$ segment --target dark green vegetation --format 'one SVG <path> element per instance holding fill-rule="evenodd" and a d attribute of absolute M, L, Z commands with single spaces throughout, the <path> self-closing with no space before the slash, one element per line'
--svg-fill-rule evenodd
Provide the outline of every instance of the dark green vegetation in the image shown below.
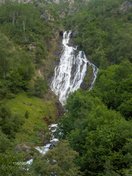
<path fill-rule="evenodd" d="M 72 4 L 62 0 L 60 4 L 48 3 L 42 0 L 31 4 L 20 4 L 7 2 L 6 4 L 0 5 L 0 176 L 47 176 L 55 174 L 65 176 L 132 176 L 132 126 L 131 122 L 132 106 L 132 66 L 131 62 L 132 32 L 132 25 L 131 0 L 90 0 L 89 2 L 77 0 Z M 87 55 L 100 69 L 96 83 L 94 88 L 91 92 L 82 90 L 78 91 L 69 97 L 66 107 L 66 112 L 60 121 L 60 128 L 62 141 L 46 155 L 42 156 L 34 150 L 34 146 L 43 144 L 47 140 L 49 136 L 47 128 L 48 124 L 54 122 L 57 116 L 56 100 L 49 90 L 48 81 L 53 72 L 54 63 L 57 59 L 54 51 L 58 48 L 58 33 L 64 29 L 73 29 L 73 42 L 79 45 L 79 48 L 85 51 Z M 18 167 L 18 161 L 24 161 L 31 158 L 34 155 L 34 162 L 29 170 L 24 170 L 21 164 Z M 91 71 L 90 71 L 84 81 L 89 82 Z"/>
<path fill-rule="evenodd" d="M 17 93 L 22 90 L 26 91 L 30 88 L 29 83 L 35 74 L 35 70 L 39 69 L 40 65 L 44 64 L 48 54 L 47 49 L 47 42 L 51 39 L 52 35 L 52 29 L 50 25 L 45 22 L 45 20 L 40 18 L 40 13 L 38 9 L 32 5 L 28 5 L 13 3 L 7 3 L 7 4 L 0 6 L 0 55 L 1 59 L 0 62 L 0 75 L 1 81 L 0 88 L 1 96 L 5 97 L 5 94 L 13 93 Z M 35 95 L 42 96 L 40 91 L 36 90 L 36 82 L 41 85 L 39 87 L 43 86 L 42 85 L 41 81 L 35 80 L 32 86 L 33 91 Z M 45 92 L 48 85 L 43 85 Z M 46 81 L 42 83 L 46 84 Z"/>
<path fill-rule="evenodd" d="M 131 173 L 131 162 L 132 158 L 131 151 L 132 139 L 131 141 L 132 134 L 131 121 L 127 121 L 120 113 L 113 110 L 109 110 L 101 101 L 101 100 L 94 95 L 93 96 L 88 92 L 79 91 L 72 96 L 68 99 L 67 108 L 68 111 L 63 118 L 60 126 L 64 135 L 61 137 L 65 138 L 69 141 L 72 148 L 79 153 L 79 157 L 77 158 L 77 162 L 83 172 L 87 175 L 95 176 L 97 175 L 101 176 L 108 175 L 112 176 L 121 175 L 126 175 Z"/>
<path fill-rule="evenodd" d="M 79 91 L 70 96 L 66 106 L 67 111 L 66 112 L 60 123 L 60 129 L 63 135 L 61 137 L 68 140 L 71 146 L 79 155 L 76 160 L 77 164 L 85 176 L 130 176 L 132 172 L 131 164 L 132 160 L 132 125 L 131 121 L 132 107 L 132 67 L 131 60 L 132 34 L 131 11 L 130 2 L 121 0 L 110 0 L 106 1 L 100 0 L 91 0 L 86 8 L 86 6 L 80 11 L 66 19 L 65 23 L 68 28 L 73 28 L 74 33 L 73 36 L 74 41 L 79 45 L 100 68 L 99 74 L 93 90 L 91 92 L 82 90 Z M 127 10 L 125 7 L 127 3 Z"/>
<path fill-rule="evenodd" d="M 69 143 L 66 141 L 61 141 L 56 148 L 52 149 L 51 151 L 46 154 L 46 156 L 42 156 L 36 157 L 34 162 L 30 170 L 32 174 L 37 175 L 39 174 L 45 176 L 43 175 L 49 176 L 47 175 L 55 174 L 63 176 L 75 176 L 80 175 L 79 166 L 78 168 L 75 164 L 75 160 L 77 155 L 77 152 L 73 151 L 70 147 Z"/>
<path fill-rule="evenodd" d="M 18 161 L 23 161 L 31 158 L 35 154 L 33 150 L 34 146 L 43 144 L 48 137 L 48 124 L 56 120 L 57 114 L 57 110 L 54 98 L 48 98 L 51 93 L 48 87 L 48 80 L 47 78 L 52 70 L 49 66 L 50 61 L 55 59 L 52 55 L 52 53 L 49 54 L 50 40 L 52 41 L 53 35 L 53 28 L 54 24 L 42 19 L 40 10 L 32 4 L 24 4 L 12 3 L 8 1 L 6 4 L 0 4 L 0 175 L 22 175 L 26 175 L 25 171 L 24 171 L 15 164 Z"/>
<path fill-rule="evenodd" d="M 125 6 L 125 4 L 131 3 L 131 1 L 119 0 L 91 0 L 86 7 L 86 4 L 80 12 L 73 16 L 73 15 L 67 18 L 66 21 L 67 28 L 72 28 L 77 34 L 74 40 L 80 47 L 82 49 L 86 52 L 87 56 L 88 54 L 91 60 L 95 62 L 97 66 L 105 67 L 111 64 L 114 64 L 119 63 L 125 59 L 127 59 L 131 60 L 132 53 L 131 49 L 132 33 L 132 22 L 131 24 L 132 18 L 131 8 L 129 5 L 126 11 Z"/>
<path fill-rule="evenodd" d="M 109 109 L 115 109 L 115 110 L 120 112 L 127 120 L 131 119 L 131 115 L 132 111 L 131 106 L 132 108 L 132 96 L 131 92 L 132 88 L 132 65 L 128 60 L 124 61 L 121 64 L 117 65 L 113 65 L 109 67 L 105 70 L 101 70 L 99 76 L 94 90 L 96 95 L 106 104 Z"/>

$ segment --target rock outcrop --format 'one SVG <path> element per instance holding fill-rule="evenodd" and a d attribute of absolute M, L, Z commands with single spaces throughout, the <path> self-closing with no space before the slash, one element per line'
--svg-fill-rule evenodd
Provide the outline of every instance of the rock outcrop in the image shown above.
<path fill-rule="evenodd" d="M 128 10 L 132 9 L 132 2 L 128 1 L 125 1 L 125 3 L 124 1 L 120 7 L 120 11 L 125 12 L 130 11 Z"/>

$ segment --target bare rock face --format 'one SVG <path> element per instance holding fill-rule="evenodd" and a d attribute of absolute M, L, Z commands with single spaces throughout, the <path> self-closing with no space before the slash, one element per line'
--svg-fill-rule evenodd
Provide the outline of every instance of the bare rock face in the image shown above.
<path fill-rule="evenodd" d="M 128 1 L 125 1 L 120 7 L 120 11 L 125 12 L 130 11 L 128 10 L 132 9 L 132 2 Z"/>

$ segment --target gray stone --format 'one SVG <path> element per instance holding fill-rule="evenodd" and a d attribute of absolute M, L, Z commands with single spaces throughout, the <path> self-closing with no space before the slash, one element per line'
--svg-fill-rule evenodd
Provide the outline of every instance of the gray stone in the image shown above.
<path fill-rule="evenodd" d="M 132 2 L 128 1 L 126 1 L 123 3 L 122 4 L 120 7 L 120 11 L 125 12 L 130 11 L 128 10 L 132 9 Z"/>

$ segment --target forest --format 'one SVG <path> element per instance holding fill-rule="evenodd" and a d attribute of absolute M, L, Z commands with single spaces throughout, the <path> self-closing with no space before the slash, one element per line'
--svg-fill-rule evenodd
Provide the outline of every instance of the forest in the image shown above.
<path fill-rule="evenodd" d="M 29 3 L 19 3 L 16 1 L 0 1 L 0 176 L 132 176 L 132 120 L 131 116 L 132 112 L 132 10 L 132 4 L 131 0 L 81 0 L 83 1 L 75 0 L 74 1 L 62 0 L 58 1 L 34 0 Z M 99 69 L 96 81 L 92 90 L 82 87 L 70 95 L 64 107 L 50 89 L 50 83 L 54 73 L 54 69 L 59 60 L 62 48 L 61 43 L 62 38 L 61 33 L 66 30 L 72 30 L 72 44 L 77 45 L 79 49 L 84 51 L 89 60 L 93 62 Z M 58 128 L 56 132 L 59 142 L 48 152 L 44 156 L 35 150 L 35 146 L 40 146 L 47 143 L 50 138 L 50 133 L 47 127 L 53 123 L 58 123 Z M 88 84 L 91 75 L 87 74 L 84 80 L 84 84 Z M 32 158 L 34 159 L 33 163 L 30 165 L 21 164 Z"/>

